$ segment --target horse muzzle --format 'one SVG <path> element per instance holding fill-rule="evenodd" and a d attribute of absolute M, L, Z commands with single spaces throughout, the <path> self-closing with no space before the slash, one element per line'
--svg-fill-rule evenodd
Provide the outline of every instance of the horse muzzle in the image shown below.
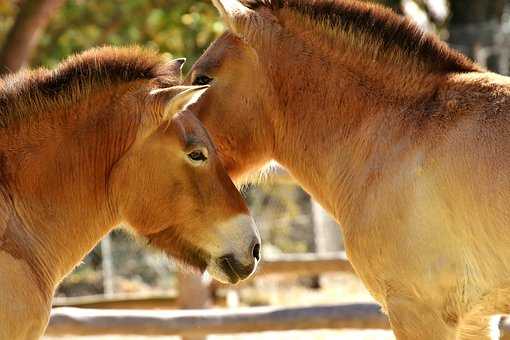
<path fill-rule="evenodd" d="M 219 229 L 224 236 L 223 243 L 228 244 L 222 255 L 211 258 L 207 268 L 210 275 L 221 282 L 235 284 L 247 278 L 254 273 L 261 258 L 261 241 L 255 224 L 250 216 L 246 215 L 241 215 L 230 220 L 227 225 L 223 225 Z"/>

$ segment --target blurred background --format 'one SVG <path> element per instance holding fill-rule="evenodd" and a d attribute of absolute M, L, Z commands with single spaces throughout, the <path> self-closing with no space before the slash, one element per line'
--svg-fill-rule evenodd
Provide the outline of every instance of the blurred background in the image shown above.
<path fill-rule="evenodd" d="M 244 306 L 306 306 L 337 303 L 373 302 L 345 260 L 339 228 L 315 202 L 286 175 L 284 170 L 277 167 L 261 182 L 242 188 L 260 229 L 263 241 L 263 263 L 259 274 L 240 286 L 227 287 L 190 273 L 182 273 L 163 255 L 146 247 L 121 229 L 115 230 L 96 247 L 61 285 L 56 294 L 55 305 L 103 308 L 203 308 L 216 307 L 233 309 Z M 27 67 L 52 67 L 71 54 L 96 46 L 139 44 L 166 54 L 170 57 L 188 57 L 187 69 L 225 27 L 209 1 L 185 0 L 0 0 L 0 74 L 6 74 Z M 377 2 L 413 19 L 425 30 L 432 31 L 489 69 L 504 74 L 508 74 L 510 59 L 510 0 L 382 0 Z M 229 336 L 211 336 L 210 339 L 369 339 L 393 339 L 391 331 L 299 331 L 240 334 Z M 204 339 L 204 336 L 185 336 L 186 339 Z"/>
<path fill-rule="evenodd" d="M 210 1 L 187 0 L 0 0 L 0 73 L 13 72 L 24 66 L 54 66 L 65 57 L 91 47 L 107 44 L 117 45 L 138 44 L 153 48 L 171 56 L 187 56 L 188 68 L 214 38 L 221 34 L 224 27 Z M 454 46 L 461 49 L 472 57 L 479 57 L 492 68 L 498 68 L 496 59 L 502 53 L 508 53 L 500 48 L 507 45 L 506 37 L 509 27 L 507 0 L 369 0 L 389 7 L 401 14 L 410 16 L 426 30 L 434 31 Z M 485 61 L 486 54 L 491 57 Z"/>

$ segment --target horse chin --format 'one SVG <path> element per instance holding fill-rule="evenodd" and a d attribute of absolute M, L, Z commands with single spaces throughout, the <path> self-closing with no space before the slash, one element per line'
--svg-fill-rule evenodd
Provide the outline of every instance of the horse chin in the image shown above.
<path fill-rule="evenodd" d="M 200 273 L 201 275 L 206 269 L 210 261 L 211 257 L 206 251 L 181 238 L 179 239 L 173 232 L 172 228 L 168 228 L 158 233 L 144 236 L 148 239 L 149 245 L 158 248 L 164 252 L 168 257 L 173 259 L 176 264 L 181 268 L 187 271 Z"/>
<path fill-rule="evenodd" d="M 212 259 L 206 267 L 206 271 L 216 280 L 222 283 L 227 284 L 237 284 L 241 279 L 235 272 L 233 269 L 226 268 L 218 263 L 220 261 Z"/>
<path fill-rule="evenodd" d="M 205 252 L 198 249 L 198 248 L 187 247 L 185 248 L 180 248 L 177 252 L 175 248 L 171 249 L 162 249 L 166 256 L 171 259 L 174 264 L 176 264 L 179 269 L 185 272 L 200 274 L 204 273 L 208 267 L 208 263 L 210 262 L 210 257 Z"/>
<path fill-rule="evenodd" d="M 178 265 L 182 269 L 186 271 L 202 274 L 205 272 L 208 266 L 208 262 L 210 262 L 210 257 L 203 252 L 196 249 L 188 249 L 188 251 L 185 255 L 166 252 L 168 256 L 172 258 Z"/>

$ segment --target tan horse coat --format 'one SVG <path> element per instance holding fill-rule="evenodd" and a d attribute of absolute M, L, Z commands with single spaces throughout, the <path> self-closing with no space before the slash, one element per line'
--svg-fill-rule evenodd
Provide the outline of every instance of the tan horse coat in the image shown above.
<path fill-rule="evenodd" d="M 210 91 L 192 108 L 210 131 L 229 172 L 237 177 L 259 168 L 272 159 L 283 165 L 342 225 L 349 258 L 366 286 L 387 312 L 398 339 L 482 339 L 490 337 L 489 316 L 510 311 L 510 236 L 505 232 L 510 225 L 510 79 L 485 71 L 450 49 L 436 38 L 423 33 L 411 22 L 379 7 L 354 1 L 287 0 L 257 1 L 217 0 L 216 4 L 230 30 L 213 43 L 191 70 L 188 81 L 195 84 L 211 84 Z"/>
<path fill-rule="evenodd" d="M 48 320 L 53 292 L 57 284 L 106 233 L 119 223 L 128 223 L 136 233 L 145 236 L 150 243 L 189 266 L 201 271 L 207 270 L 219 280 L 235 282 L 247 276 L 253 271 L 259 256 L 259 237 L 241 196 L 226 174 L 205 131 L 199 121 L 189 112 L 179 112 L 194 96 L 198 96 L 206 88 L 174 86 L 180 82 L 180 70 L 183 60 L 166 62 L 156 55 L 139 49 L 119 49 L 103 48 L 70 58 L 53 71 L 41 70 L 18 74 L 3 79 L 0 84 L 0 340 L 36 339 L 43 333 Z"/>

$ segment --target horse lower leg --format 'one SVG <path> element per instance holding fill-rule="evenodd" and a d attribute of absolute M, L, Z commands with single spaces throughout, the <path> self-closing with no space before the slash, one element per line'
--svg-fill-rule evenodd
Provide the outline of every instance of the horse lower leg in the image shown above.
<path fill-rule="evenodd" d="M 463 319 L 457 330 L 456 336 L 456 340 L 496 340 L 500 338 L 499 325 L 500 317 L 498 316 L 486 317 L 488 316 L 470 316 L 469 318 Z"/>

